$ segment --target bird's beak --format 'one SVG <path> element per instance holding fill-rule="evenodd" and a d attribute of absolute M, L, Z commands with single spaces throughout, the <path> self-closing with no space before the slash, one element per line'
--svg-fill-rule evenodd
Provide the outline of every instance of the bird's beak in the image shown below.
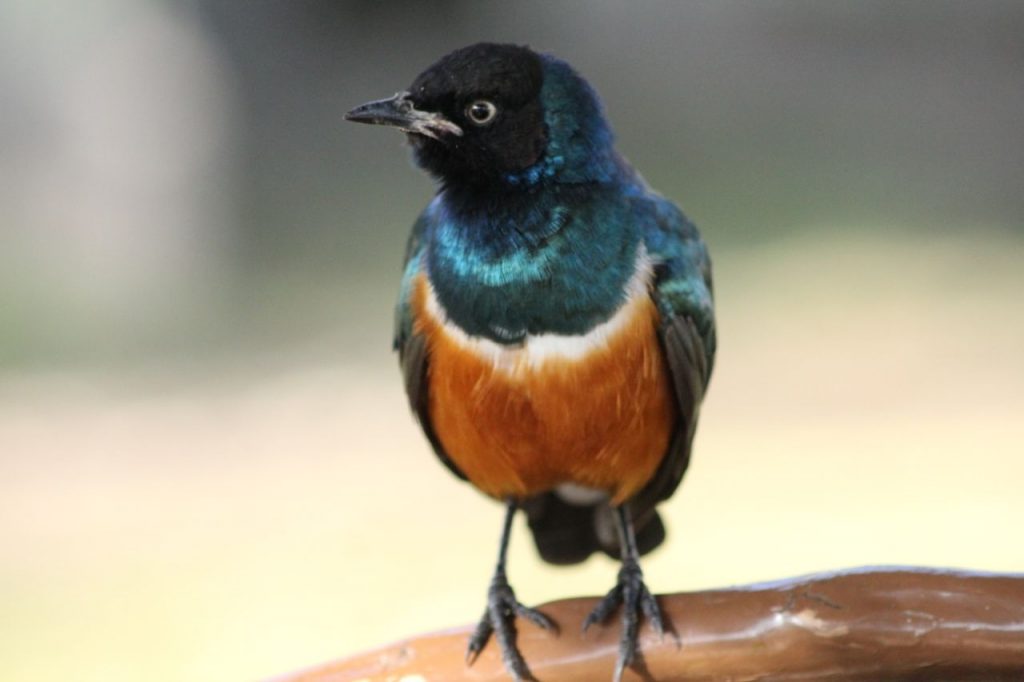
<path fill-rule="evenodd" d="M 390 98 L 369 102 L 353 109 L 345 114 L 345 119 L 350 121 L 373 124 L 394 126 L 405 132 L 423 135 L 440 141 L 442 133 L 460 136 L 464 133 L 459 126 L 437 113 L 417 110 L 410 99 L 408 92 L 399 92 Z"/>

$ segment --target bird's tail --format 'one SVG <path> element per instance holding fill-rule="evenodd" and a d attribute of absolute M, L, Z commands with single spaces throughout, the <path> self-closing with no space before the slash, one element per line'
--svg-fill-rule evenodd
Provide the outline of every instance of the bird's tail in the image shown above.
<path fill-rule="evenodd" d="M 554 493 L 546 493 L 528 500 L 523 504 L 536 545 L 543 560 L 556 565 L 576 564 L 586 560 L 593 552 L 600 551 L 618 560 L 621 556 L 619 542 L 612 511 L 607 503 L 584 505 L 570 504 Z M 642 556 L 659 546 L 665 538 L 665 528 L 657 512 L 651 508 L 632 518 L 639 552 Z"/>

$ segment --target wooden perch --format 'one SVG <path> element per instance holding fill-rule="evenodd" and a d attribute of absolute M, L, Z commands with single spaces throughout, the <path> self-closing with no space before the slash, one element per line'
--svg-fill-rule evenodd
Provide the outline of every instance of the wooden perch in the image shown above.
<path fill-rule="evenodd" d="M 640 635 L 645 676 L 634 667 L 625 678 L 665 681 L 772 680 L 880 681 L 885 680 L 1024 680 L 1024 577 L 917 569 L 862 569 L 735 588 L 659 597 L 671 633 L 660 639 L 646 627 Z M 463 660 L 470 626 L 420 636 L 283 678 L 279 682 L 449 682 L 460 680 L 508 680 L 492 641 L 470 669 Z M 561 626 L 561 634 L 548 634 L 520 620 L 518 643 L 535 677 L 544 682 L 610 679 L 615 661 L 619 620 L 580 635 L 580 625 L 597 600 L 591 597 L 552 602 L 540 608 Z"/>

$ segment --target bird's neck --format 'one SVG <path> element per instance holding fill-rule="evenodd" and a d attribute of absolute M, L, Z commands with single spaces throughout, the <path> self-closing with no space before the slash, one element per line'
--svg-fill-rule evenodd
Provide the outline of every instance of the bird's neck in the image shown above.
<path fill-rule="evenodd" d="M 587 204 L 600 189 L 592 186 L 545 183 L 530 186 L 510 187 L 501 182 L 485 185 L 446 187 L 438 194 L 435 204 L 442 218 L 443 231 L 459 241 L 463 247 L 488 256 L 497 257 L 521 250 L 534 251 L 543 246 L 547 239 L 565 228 L 565 218 L 571 207 Z"/>

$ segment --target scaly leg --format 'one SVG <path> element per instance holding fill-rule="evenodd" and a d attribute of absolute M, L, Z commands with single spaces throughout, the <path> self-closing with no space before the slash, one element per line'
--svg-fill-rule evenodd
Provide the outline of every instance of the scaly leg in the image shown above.
<path fill-rule="evenodd" d="M 534 679 L 515 643 L 516 636 L 515 619 L 517 615 L 525 618 L 544 630 L 556 630 L 555 625 L 547 616 L 518 602 L 506 576 L 506 557 L 512 523 L 517 507 L 516 501 L 509 499 L 503 528 L 497 565 L 488 590 L 487 607 L 469 642 L 466 656 L 468 664 L 472 664 L 486 644 L 491 634 L 495 634 L 502 653 L 503 664 L 516 681 Z"/>
<path fill-rule="evenodd" d="M 615 587 L 602 599 L 585 620 L 583 626 L 584 633 L 592 624 L 606 621 L 621 605 L 623 609 L 618 658 L 613 680 L 620 682 L 624 669 L 633 662 L 636 654 L 640 612 L 644 615 L 658 634 L 663 635 L 664 629 L 660 611 L 656 600 L 644 583 L 633 527 L 625 505 L 620 505 L 615 511 L 621 550 L 622 564 Z"/>

